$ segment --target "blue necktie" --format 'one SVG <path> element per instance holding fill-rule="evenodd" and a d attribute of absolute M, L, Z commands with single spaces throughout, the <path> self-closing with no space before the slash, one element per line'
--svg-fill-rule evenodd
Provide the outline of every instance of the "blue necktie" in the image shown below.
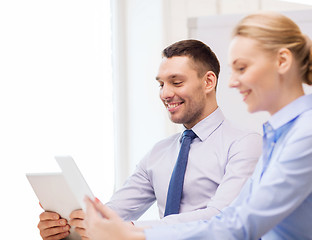
<path fill-rule="evenodd" d="M 190 148 L 190 144 L 191 144 L 196 135 L 192 130 L 185 130 L 183 133 L 181 146 L 179 154 L 170 180 L 167 197 L 166 207 L 164 216 L 170 215 L 173 214 L 178 214 L 179 212 L 180 207 L 180 203 L 182 195 L 184 179 L 185 172 Z"/>

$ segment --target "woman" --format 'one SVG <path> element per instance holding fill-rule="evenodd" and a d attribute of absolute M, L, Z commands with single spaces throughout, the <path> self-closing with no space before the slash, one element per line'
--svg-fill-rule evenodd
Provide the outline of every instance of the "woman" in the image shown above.
<path fill-rule="evenodd" d="M 312 84 L 312 57 L 311 42 L 309 38 L 302 34 L 297 25 L 287 17 L 276 13 L 259 13 L 247 16 L 240 22 L 234 30 L 229 52 L 229 59 L 232 70 L 230 86 L 238 89 L 247 105 L 250 112 L 265 111 L 269 112 L 271 116 L 268 122 L 263 125 L 264 134 L 263 139 L 263 154 L 259 161 L 254 173 L 241 192 L 236 200 L 220 214 L 209 221 L 193 222 L 193 223 L 151 228 L 144 231 L 124 223 L 111 211 L 97 201 L 86 200 L 87 206 L 87 224 L 91 239 L 227 239 L 312 239 L 312 124 L 312 95 L 304 95 L 302 83 Z M 97 215 L 98 210 L 106 219 Z"/>

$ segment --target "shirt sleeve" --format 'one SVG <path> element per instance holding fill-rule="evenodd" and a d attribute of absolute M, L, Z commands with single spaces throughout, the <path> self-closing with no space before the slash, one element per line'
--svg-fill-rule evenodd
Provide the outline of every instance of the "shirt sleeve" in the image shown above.
<path fill-rule="evenodd" d="M 279 149 L 279 153 L 271 158 L 277 159 L 271 159 L 271 163 L 263 176 L 258 186 L 253 190 L 252 194 L 248 195 L 248 186 L 245 186 L 243 191 L 238 198 L 243 201 L 235 201 L 235 204 L 228 207 L 220 214 L 208 221 L 203 221 L 177 225 L 172 225 L 157 227 L 145 230 L 147 240 L 158 239 L 243 239 L 258 239 L 288 216 L 299 207 L 312 191 L 312 166 L 311 162 L 312 156 L 312 138 L 311 133 L 293 129 L 288 138 Z"/>
<path fill-rule="evenodd" d="M 212 217 L 220 213 L 221 210 L 226 207 L 236 198 L 246 181 L 252 174 L 261 154 L 262 139 L 260 135 L 256 133 L 250 133 L 234 141 L 229 148 L 227 157 L 228 161 L 225 170 L 224 176 L 216 191 L 215 195 L 209 201 L 206 208 L 190 212 L 186 212 L 167 216 L 157 221 L 142 221 L 135 222 L 135 225 L 140 226 L 149 226 L 179 223 L 200 220 L 208 220 Z"/>
<path fill-rule="evenodd" d="M 113 195 L 110 200 L 106 205 L 115 211 L 123 220 L 127 221 L 131 221 L 136 220 L 154 203 L 156 199 L 153 188 L 145 168 L 147 159 L 149 158 L 149 152 L 141 161 L 137 166 L 135 172 L 130 176 L 122 187 L 117 191 Z"/>

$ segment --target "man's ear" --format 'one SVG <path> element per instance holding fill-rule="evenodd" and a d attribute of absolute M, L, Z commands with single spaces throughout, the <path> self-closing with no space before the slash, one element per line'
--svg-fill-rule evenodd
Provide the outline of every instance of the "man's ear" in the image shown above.
<path fill-rule="evenodd" d="M 215 90 L 215 89 L 217 82 L 217 78 L 216 74 L 212 71 L 209 71 L 204 75 L 205 87 L 208 92 L 210 92 L 214 90 Z"/>
<path fill-rule="evenodd" d="M 291 51 L 288 49 L 286 48 L 282 48 L 278 51 L 277 56 L 277 63 L 278 71 L 280 74 L 284 74 L 285 73 L 290 69 L 293 62 L 293 55 Z"/>

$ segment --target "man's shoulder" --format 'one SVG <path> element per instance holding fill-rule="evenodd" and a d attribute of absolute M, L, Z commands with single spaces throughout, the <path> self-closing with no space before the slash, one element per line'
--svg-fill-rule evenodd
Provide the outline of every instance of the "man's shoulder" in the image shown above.
<path fill-rule="evenodd" d="M 148 153 L 145 155 L 144 160 L 145 158 L 144 162 L 149 161 L 147 162 L 153 161 L 163 155 L 167 155 L 168 152 L 170 152 L 174 151 L 177 147 L 181 133 L 176 133 L 161 140 L 155 143 Z"/>
<path fill-rule="evenodd" d="M 230 121 L 225 119 L 222 125 L 223 129 L 223 138 L 225 143 L 229 148 L 229 152 L 231 156 L 237 155 L 238 157 L 243 155 L 247 159 L 253 159 L 257 160 L 261 154 L 262 148 L 262 137 L 259 133 L 254 130 L 242 127 Z M 241 154 L 236 155 L 239 153 Z"/>
<path fill-rule="evenodd" d="M 222 133 L 226 136 L 233 139 L 240 140 L 238 139 L 249 138 L 253 138 L 260 139 L 262 138 L 261 134 L 254 130 L 248 128 L 242 127 L 237 124 L 233 122 L 228 120 L 229 119 L 224 119 L 224 120 L 221 126 L 220 126 L 222 129 Z"/>
<path fill-rule="evenodd" d="M 165 146 L 167 147 L 168 145 L 175 144 L 178 142 L 181 135 L 180 131 L 179 133 L 176 133 L 165 138 L 155 143 L 153 148 L 155 148 L 156 146 L 156 148 L 160 147 Z"/>

